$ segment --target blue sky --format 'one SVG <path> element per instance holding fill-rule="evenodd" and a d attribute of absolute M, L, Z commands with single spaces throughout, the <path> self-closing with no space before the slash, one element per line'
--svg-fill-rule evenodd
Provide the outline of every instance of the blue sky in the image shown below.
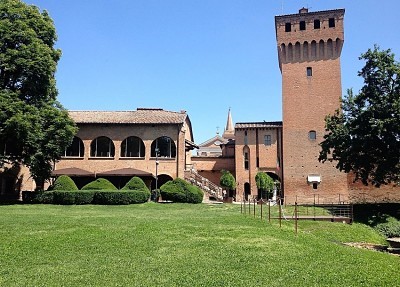
<path fill-rule="evenodd" d="M 281 120 L 281 77 L 278 65 L 274 21 L 274 15 L 297 13 L 301 7 L 309 7 L 310 11 L 345 8 L 345 41 L 342 53 L 342 74 L 343 94 L 349 88 L 359 91 L 363 81 L 356 75 L 363 65 L 358 56 L 376 43 L 383 49 L 391 48 L 399 61 L 400 55 L 400 39 L 397 28 L 400 15 L 400 0 L 370 0 L 355 1 L 343 0 L 145 0 L 25 0 L 25 2 L 47 10 L 55 22 L 58 36 L 57 46 L 63 53 L 56 76 L 60 102 L 69 110 L 134 110 L 139 107 L 156 107 L 174 111 L 186 110 L 192 122 L 195 142 L 200 143 L 215 135 L 218 126 L 222 134 L 230 106 L 234 122 L 269 121 Z"/>

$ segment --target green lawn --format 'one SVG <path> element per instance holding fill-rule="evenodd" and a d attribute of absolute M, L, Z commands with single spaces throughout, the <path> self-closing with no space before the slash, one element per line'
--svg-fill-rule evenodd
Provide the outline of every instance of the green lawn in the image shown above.
<path fill-rule="evenodd" d="M 400 257 L 374 251 L 345 246 L 340 242 L 359 242 L 384 243 L 383 238 L 370 228 L 361 224 L 348 225 L 340 223 L 301 221 L 299 225 L 299 235 L 295 236 L 293 222 L 284 221 L 281 229 L 277 220 L 271 224 L 240 213 L 240 205 L 216 205 L 160 204 L 149 203 L 141 205 L 110 206 L 0 205 L 0 286 L 211 286 L 400 286 Z"/>

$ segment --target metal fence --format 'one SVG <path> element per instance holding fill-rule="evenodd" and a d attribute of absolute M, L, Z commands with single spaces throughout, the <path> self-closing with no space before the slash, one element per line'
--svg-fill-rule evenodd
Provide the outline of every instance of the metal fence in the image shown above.
<path fill-rule="evenodd" d="M 243 200 L 241 203 L 241 213 L 243 214 L 252 216 L 271 223 L 272 220 L 278 220 L 281 228 L 282 224 L 282 221 L 294 221 L 295 234 L 297 234 L 298 228 L 298 221 L 305 220 L 339 222 L 347 223 L 351 224 L 353 221 L 353 204 L 338 201 L 329 203 L 319 203 L 318 201 L 308 204 L 297 204 L 297 201 L 293 204 L 283 204 L 283 198 L 278 198 L 274 201 L 270 200 L 257 199 Z"/>

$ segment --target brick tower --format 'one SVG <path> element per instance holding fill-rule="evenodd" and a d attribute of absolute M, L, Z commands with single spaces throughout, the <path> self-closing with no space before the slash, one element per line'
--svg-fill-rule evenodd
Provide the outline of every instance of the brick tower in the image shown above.
<path fill-rule="evenodd" d="M 333 163 L 327 162 L 323 164 L 318 161 L 320 148 L 319 144 L 323 139 L 324 131 L 324 119 L 326 115 L 331 114 L 340 107 L 340 99 L 342 94 L 341 81 L 340 56 L 344 39 L 343 21 L 345 10 L 341 9 L 315 12 L 310 12 L 305 8 L 301 8 L 298 14 L 275 16 L 275 23 L 279 62 L 282 75 L 283 134 L 283 192 L 288 202 L 294 202 L 297 197 L 297 202 L 309 202 L 316 198 L 322 200 L 336 200 L 339 196 L 344 200 L 348 199 L 347 174 L 338 172 Z"/>

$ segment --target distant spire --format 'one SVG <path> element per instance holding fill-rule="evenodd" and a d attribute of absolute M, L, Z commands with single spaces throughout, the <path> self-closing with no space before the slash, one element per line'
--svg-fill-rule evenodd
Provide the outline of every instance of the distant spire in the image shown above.
<path fill-rule="evenodd" d="M 231 109 L 229 106 L 228 115 L 227 122 L 226 126 L 225 131 L 233 131 L 233 125 L 231 113 Z"/>
<path fill-rule="evenodd" d="M 231 109 L 229 106 L 227 122 L 225 130 L 224 129 L 223 137 L 227 139 L 233 139 L 234 137 L 234 127 L 231 114 Z"/>

